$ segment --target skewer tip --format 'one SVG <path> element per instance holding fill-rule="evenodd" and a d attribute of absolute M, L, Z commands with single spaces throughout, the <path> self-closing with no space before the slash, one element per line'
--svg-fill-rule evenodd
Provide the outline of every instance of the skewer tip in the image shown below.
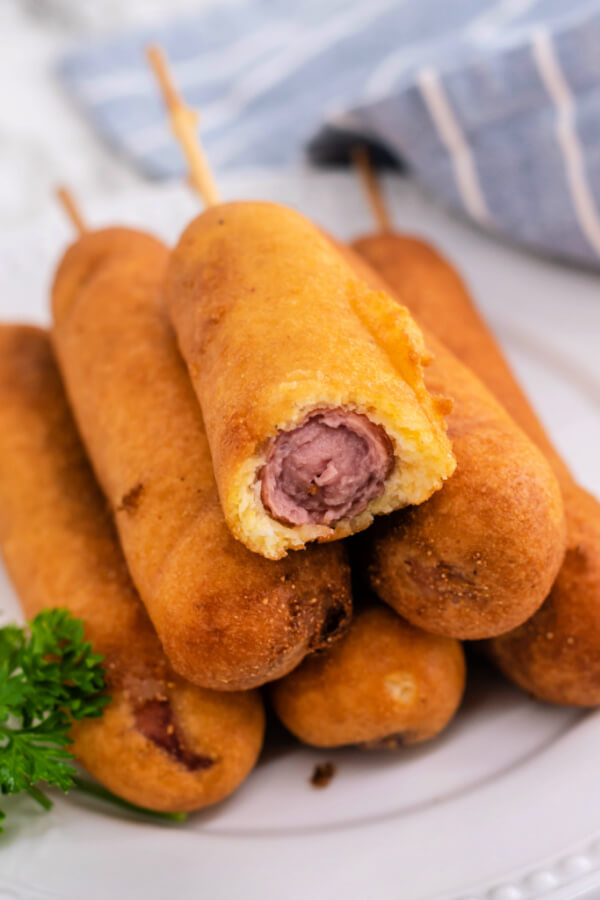
<path fill-rule="evenodd" d="M 364 144 L 357 144 L 351 151 L 352 162 L 361 180 L 373 215 L 381 233 L 388 233 L 392 231 L 392 224 L 388 208 L 382 193 L 381 185 L 372 167 L 368 151 Z"/>
<path fill-rule="evenodd" d="M 197 112 L 186 105 L 176 86 L 166 55 L 159 45 L 149 45 L 146 49 L 146 56 L 153 71 L 164 99 L 173 133 L 180 146 L 188 164 L 189 174 L 189 181 L 202 198 L 207 208 L 220 202 L 219 192 L 197 131 L 199 116 Z"/>
<path fill-rule="evenodd" d="M 56 196 L 59 202 L 78 235 L 81 236 L 88 230 L 84 219 L 72 193 L 65 185 L 59 185 L 56 189 Z"/>
<path fill-rule="evenodd" d="M 146 57 L 153 71 L 164 98 L 165 102 L 170 113 L 177 109 L 177 107 L 182 105 L 182 101 L 175 86 L 166 55 L 162 48 L 158 45 L 153 44 L 146 46 Z"/>

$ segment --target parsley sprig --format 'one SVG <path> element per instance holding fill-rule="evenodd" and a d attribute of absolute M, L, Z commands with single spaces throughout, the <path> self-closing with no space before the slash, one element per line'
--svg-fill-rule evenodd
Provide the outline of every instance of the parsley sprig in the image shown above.
<path fill-rule="evenodd" d="M 92 652 L 91 644 L 84 640 L 83 623 L 64 609 L 51 609 L 39 613 L 27 627 L 8 625 L 0 629 L 0 795 L 26 792 L 45 809 L 51 809 L 52 803 L 39 785 L 55 786 L 66 792 L 75 787 L 134 811 L 151 812 L 127 803 L 100 786 L 80 779 L 73 765 L 73 757 L 68 748 L 71 743 L 69 733 L 72 721 L 101 716 L 104 708 L 110 699 L 105 693 L 106 685 L 101 656 Z M 151 814 L 181 822 L 183 817 L 178 814 Z M 0 809 L 0 823 L 6 814 Z"/>

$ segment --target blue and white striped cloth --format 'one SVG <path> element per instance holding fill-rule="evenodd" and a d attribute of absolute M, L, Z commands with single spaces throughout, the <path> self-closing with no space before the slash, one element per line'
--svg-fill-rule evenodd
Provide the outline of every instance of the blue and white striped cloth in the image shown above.
<path fill-rule="evenodd" d="M 61 79 L 102 135 L 150 177 L 180 176 L 185 166 L 166 125 L 164 110 L 142 54 L 145 44 L 156 40 L 165 47 L 187 101 L 202 111 L 202 135 L 216 171 L 229 166 L 290 163 L 307 153 L 317 162 L 337 161 L 359 134 L 388 152 L 443 202 L 507 237 L 537 249 L 596 265 L 600 262 L 600 0 L 303 0 L 293 5 L 287 0 L 222 0 L 192 17 L 154 30 L 123 35 L 75 51 L 60 63 Z"/>

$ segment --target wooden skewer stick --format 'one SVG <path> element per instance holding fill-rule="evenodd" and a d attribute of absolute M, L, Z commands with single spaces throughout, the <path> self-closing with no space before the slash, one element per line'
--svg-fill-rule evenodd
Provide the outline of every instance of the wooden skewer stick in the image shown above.
<path fill-rule="evenodd" d="M 59 186 L 56 190 L 56 196 L 77 233 L 80 237 L 84 235 L 88 229 L 78 206 L 70 190 L 64 186 Z"/>
<path fill-rule="evenodd" d="M 221 202 L 217 186 L 197 131 L 199 116 L 197 112 L 186 106 L 176 86 L 165 55 L 160 47 L 154 45 L 147 48 L 147 57 L 160 87 L 166 104 L 172 130 L 184 153 L 189 169 L 189 180 L 192 186 L 199 194 L 207 208 Z"/>
<path fill-rule="evenodd" d="M 364 188 L 371 209 L 379 229 L 382 233 L 391 232 L 393 228 L 388 208 L 383 196 L 381 185 L 372 168 L 367 150 L 364 145 L 357 145 L 352 152 L 352 159 Z"/>

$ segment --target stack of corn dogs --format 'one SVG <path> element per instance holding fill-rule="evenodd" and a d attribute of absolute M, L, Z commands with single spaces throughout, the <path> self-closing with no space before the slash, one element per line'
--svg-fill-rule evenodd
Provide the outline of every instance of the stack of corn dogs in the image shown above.
<path fill-rule="evenodd" d="M 576 483 L 550 443 L 455 269 L 424 242 L 394 232 L 385 216 L 378 232 L 345 247 L 291 209 L 269 203 L 220 203 L 211 182 L 209 208 L 190 223 L 172 250 L 150 235 L 118 226 L 92 232 L 74 215 L 80 234 L 59 263 L 52 288 L 50 333 L 27 325 L 0 325 L 0 550 L 27 617 L 59 605 L 84 620 L 87 638 L 104 658 L 111 701 L 103 716 L 73 726 L 74 754 L 93 776 L 127 801 L 161 811 L 197 810 L 224 799 L 247 777 L 261 753 L 266 704 L 296 738 L 315 747 L 389 748 L 429 740 L 445 729 L 459 707 L 465 683 L 464 640 L 485 640 L 484 648 L 508 678 L 542 701 L 583 706 L 600 705 L 600 507 Z"/>

